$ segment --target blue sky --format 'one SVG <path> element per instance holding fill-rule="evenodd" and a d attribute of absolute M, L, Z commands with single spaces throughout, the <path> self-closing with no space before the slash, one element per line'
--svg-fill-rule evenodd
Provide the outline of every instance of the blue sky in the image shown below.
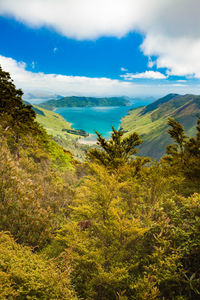
<path fill-rule="evenodd" d="M 90 41 L 79 41 L 65 37 L 51 30 L 45 28 L 33 29 L 26 26 L 10 18 L 0 17 L 1 38 L 0 51 L 1 55 L 11 57 L 18 61 L 25 61 L 27 64 L 27 70 L 33 71 L 33 67 L 32 62 L 34 62 L 35 72 L 53 73 L 67 75 L 76 75 L 94 77 L 108 77 L 114 79 L 120 79 L 121 67 L 127 68 L 131 72 L 141 72 L 146 69 L 148 62 L 148 58 L 143 55 L 139 47 L 143 39 L 141 35 L 136 33 L 130 33 L 121 38 L 109 37 L 103 37 Z"/>
<path fill-rule="evenodd" d="M 1 32 L 0 53 L 0 63 L 4 69 L 10 72 L 17 86 L 23 89 L 27 98 L 35 97 L 40 98 L 55 95 L 118 96 L 122 95 L 131 96 L 153 96 L 157 97 L 171 92 L 200 94 L 200 22 L 197 12 L 200 8 L 200 3 L 196 0 L 179 0 L 175 2 L 171 0 L 100 0 L 34 0 L 1 0 L 0 7 L 0 28 Z"/>

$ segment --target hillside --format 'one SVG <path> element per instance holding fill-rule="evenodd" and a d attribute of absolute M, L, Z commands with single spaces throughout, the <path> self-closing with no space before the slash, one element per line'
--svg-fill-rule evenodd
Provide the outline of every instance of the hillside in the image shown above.
<path fill-rule="evenodd" d="M 65 120 L 63 117 L 56 113 L 42 108 L 36 107 L 38 106 L 33 105 L 33 108 L 36 113 L 36 120 L 46 129 L 47 133 L 53 136 L 58 136 L 67 139 L 75 139 L 80 138 L 80 135 L 75 134 L 71 134 L 66 131 L 67 130 L 72 130 L 71 124 L 66 121 Z"/>
<path fill-rule="evenodd" d="M 65 97 L 58 100 L 53 99 L 40 104 L 37 106 L 50 110 L 54 110 L 55 108 L 62 107 L 78 107 L 97 106 L 127 106 L 130 104 L 126 97 L 121 97 L 102 98 L 88 97 L 79 97 L 73 96 L 71 97 Z"/>
<path fill-rule="evenodd" d="M 182 123 L 185 128 L 187 136 L 191 136 L 194 135 L 196 128 L 196 123 L 198 114 L 200 114 L 200 96 L 192 95 L 189 94 L 185 95 L 170 94 L 146 106 L 142 107 L 129 111 L 129 114 L 122 119 L 121 127 L 130 134 L 130 133 L 135 131 L 140 134 L 144 142 L 140 147 L 139 155 L 149 156 L 153 158 L 160 158 L 164 154 L 166 145 L 171 143 L 172 141 L 167 132 L 168 128 L 167 123 L 168 118 L 171 117 L 178 121 Z"/>
<path fill-rule="evenodd" d="M 82 130 L 75 130 L 72 128 L 70 123 L 66 121 L 63 117 L 56 113 L 39 107 L 31 104 L 23 99 L 23 103 L 26 105 L 31 105 L 32 109 L 36 112 L 36 121 L 46 130 L 49 135 L 51 135 L 54 141 L 61 146 L 72 153 L 75 159 L 79 161 L 85 161 L 86 152 L 92 147 L 89 145 L 82 144 L 77 142 L 78 139 L 83 138 L 88 136 L 88 133 Z"/>
<path fill-rule="evenodd" d="M 66 121 L 63 117 L 56 113 L 42 108 L 40 108 L 37 106 L 33 105 L 32 107 L 36 114 L 36 120 L 44 127 L 48 134 L 52 136 L 54 141 L 55 141 L 64 148 L 70 151 L 77 160 L 83 161 L 85 158 L 86 150 L 87 152 L 90 147 L 91 146 L 81 144 L 76 141 L 79 139 L 88 136 L 88 135 L 89 134 L 82 130 L 75 130 L 72 128 L 70 123 Z"/>

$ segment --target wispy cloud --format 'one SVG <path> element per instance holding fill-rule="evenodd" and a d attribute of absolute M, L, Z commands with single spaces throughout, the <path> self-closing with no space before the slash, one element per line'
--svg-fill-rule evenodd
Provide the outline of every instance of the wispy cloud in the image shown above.
<path fill-rule="evenodd" d="M 187 82 L 187 80 L 177 80 L 177 82 L 183 83 Z"/>
<path fill-rule="evenodd" d="M 35 63 L 34 60 L 31 64 L 32 69 L 35 69 Z"/>
<path fill-rule="evenodd" d="M 123 72 L 127 72 L 129 70 L 123 67 L 122 66 L 120 70 Z"/>
<path fill-rule="evenodd" d="M 156 64 L 154 61 L 152 61 L 151 57 L 148 57 L 148 67 L 151 68 Z"/>
<path fill-rule="evenodd" d="M 165 79 L 168 77 L 162 73 L 155 71 L 146 71 L 142 73 L 131 74 L 133 73 L 126 73 L 125 75 L 121 75 L 119 76 L 125 79 L 125 80 L 142 79 Z"/>
<path fill-rule="evenodd" d="M 25 93 L 53 94 L 70 95 L 92 95 L 96 96 L 115 95 L 132 95 L 135 89 L 137 95 L 139 91 L 139 87 L 134 86 L 130 83 L 112 79 L 108 78 L 93 78 L 82 76 L 72 76 L 56 74 L 35 73 L 30 71 L 26 71 L 26 64 L 23 62 L 18 62 L 11 58 L 5 57 L 0 55 L 0 64 L 4 70 L 9 71 L 15 83 L 18 88 L 22 88 Z"/>

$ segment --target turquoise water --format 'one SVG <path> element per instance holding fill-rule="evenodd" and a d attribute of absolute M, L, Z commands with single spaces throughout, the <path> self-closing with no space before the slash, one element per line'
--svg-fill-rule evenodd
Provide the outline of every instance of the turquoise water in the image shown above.
<path fill-rule="evenodd" d="M 55 111 L 60 114 L 65 120 L 71 123 L 74 129 L 82 129 L 87 132 L 93 134 L 97 131 L 105 137 L 108 138 L 112 129 L 113 125 L 117 130 L 119 127 L 121 118 L 126 115 L 127 111 L 134 107 L 137 107 L 141 105 L 140 103 L 135 103 L 130 106 L 126 106 L 104 107 L 81 107 L 59 108 Z"/>

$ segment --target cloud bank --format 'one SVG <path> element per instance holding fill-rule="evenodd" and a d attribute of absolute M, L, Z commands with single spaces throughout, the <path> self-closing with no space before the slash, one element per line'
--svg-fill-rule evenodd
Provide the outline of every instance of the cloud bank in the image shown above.
<path fill-rule="evenodd" d="M 35 73 L 30 71 L 26 71 L 26 64 L 23 62 L 18 62 L 11 58 L 5 57 L 0 55 L 0 64 L 2 67 L 2 69 L 8 71 L 11 75 L 17 88 L 21 88 L 25 93 L 25 97 L 29 93 L 40 95 L 48 95 L 57 94 L 65 96 L 79 95 L 92 96 L 102 96 L 109 95 L 107 96 L 120 95 L 132 95 L 133 91 L 133 86 L 131 83 L 117 80 L 113 80 L 108 78 L 92 78 L 81 76 L 68 76 L 56 74 Z M 139 91 L 139 87 L 136 86 L 136 93 L 140 92 Z"/>
<path fill-rule="evenodd" d="M 132 97 L 139 96 L 147 96 L 152 95 L 159 97 L 171 92 L 183 94 L 190 93 L 199 94 L 199 85 L 188 86 L 185 81 L 180 81 L 180 80 L 173 84 L 165 80 L 161 80 L 148 84 L 146 81 L 144 82 L 137 83 L 133 81 L 115 80 L 108 78 L 93 78 L 81 76 L 70 76 L 55 74 L 36 73 L 26 70 L 26 63 L 17 61 L 11 58 L 0 55 L 0 64 L 4 70 L 9 72 L 17 88 L 21 88 L 25 93 L 24 99 L 31 99 L 47 97 L 52 97 L 52 95 L 71 96 L 94 96 L 98 97 L 105 96 L 128 96 Z M 141 77 L 144 76 L 156 76 L 158 77 L 164 75 L 158 72 L 153 72 L 151 73 L 146 72 L 141 75 L 141 73 L 136 75 Z"/>
<path fill-rule="evenodd" d="M 17 20 L 31 27 L 38 28 L 44 26 L 54 30 L 67 37 L 80 40 L 91 39 L 96 39 L 102 36 L 112 36 L 120 38 L 132 31 L 136 31 L 144 34 L 144 41 L 140 48 L 146 56 L 156 56 L 154 63 L 159 68 L 167 68 L 168 74 L 175 75 L 192 76 L 200 78 L 200 20 L 199 16 L 200 6 L 200 0 L 56 0 L 0 0 L 0 15 L 9 16 L 13 17 Z"/>

